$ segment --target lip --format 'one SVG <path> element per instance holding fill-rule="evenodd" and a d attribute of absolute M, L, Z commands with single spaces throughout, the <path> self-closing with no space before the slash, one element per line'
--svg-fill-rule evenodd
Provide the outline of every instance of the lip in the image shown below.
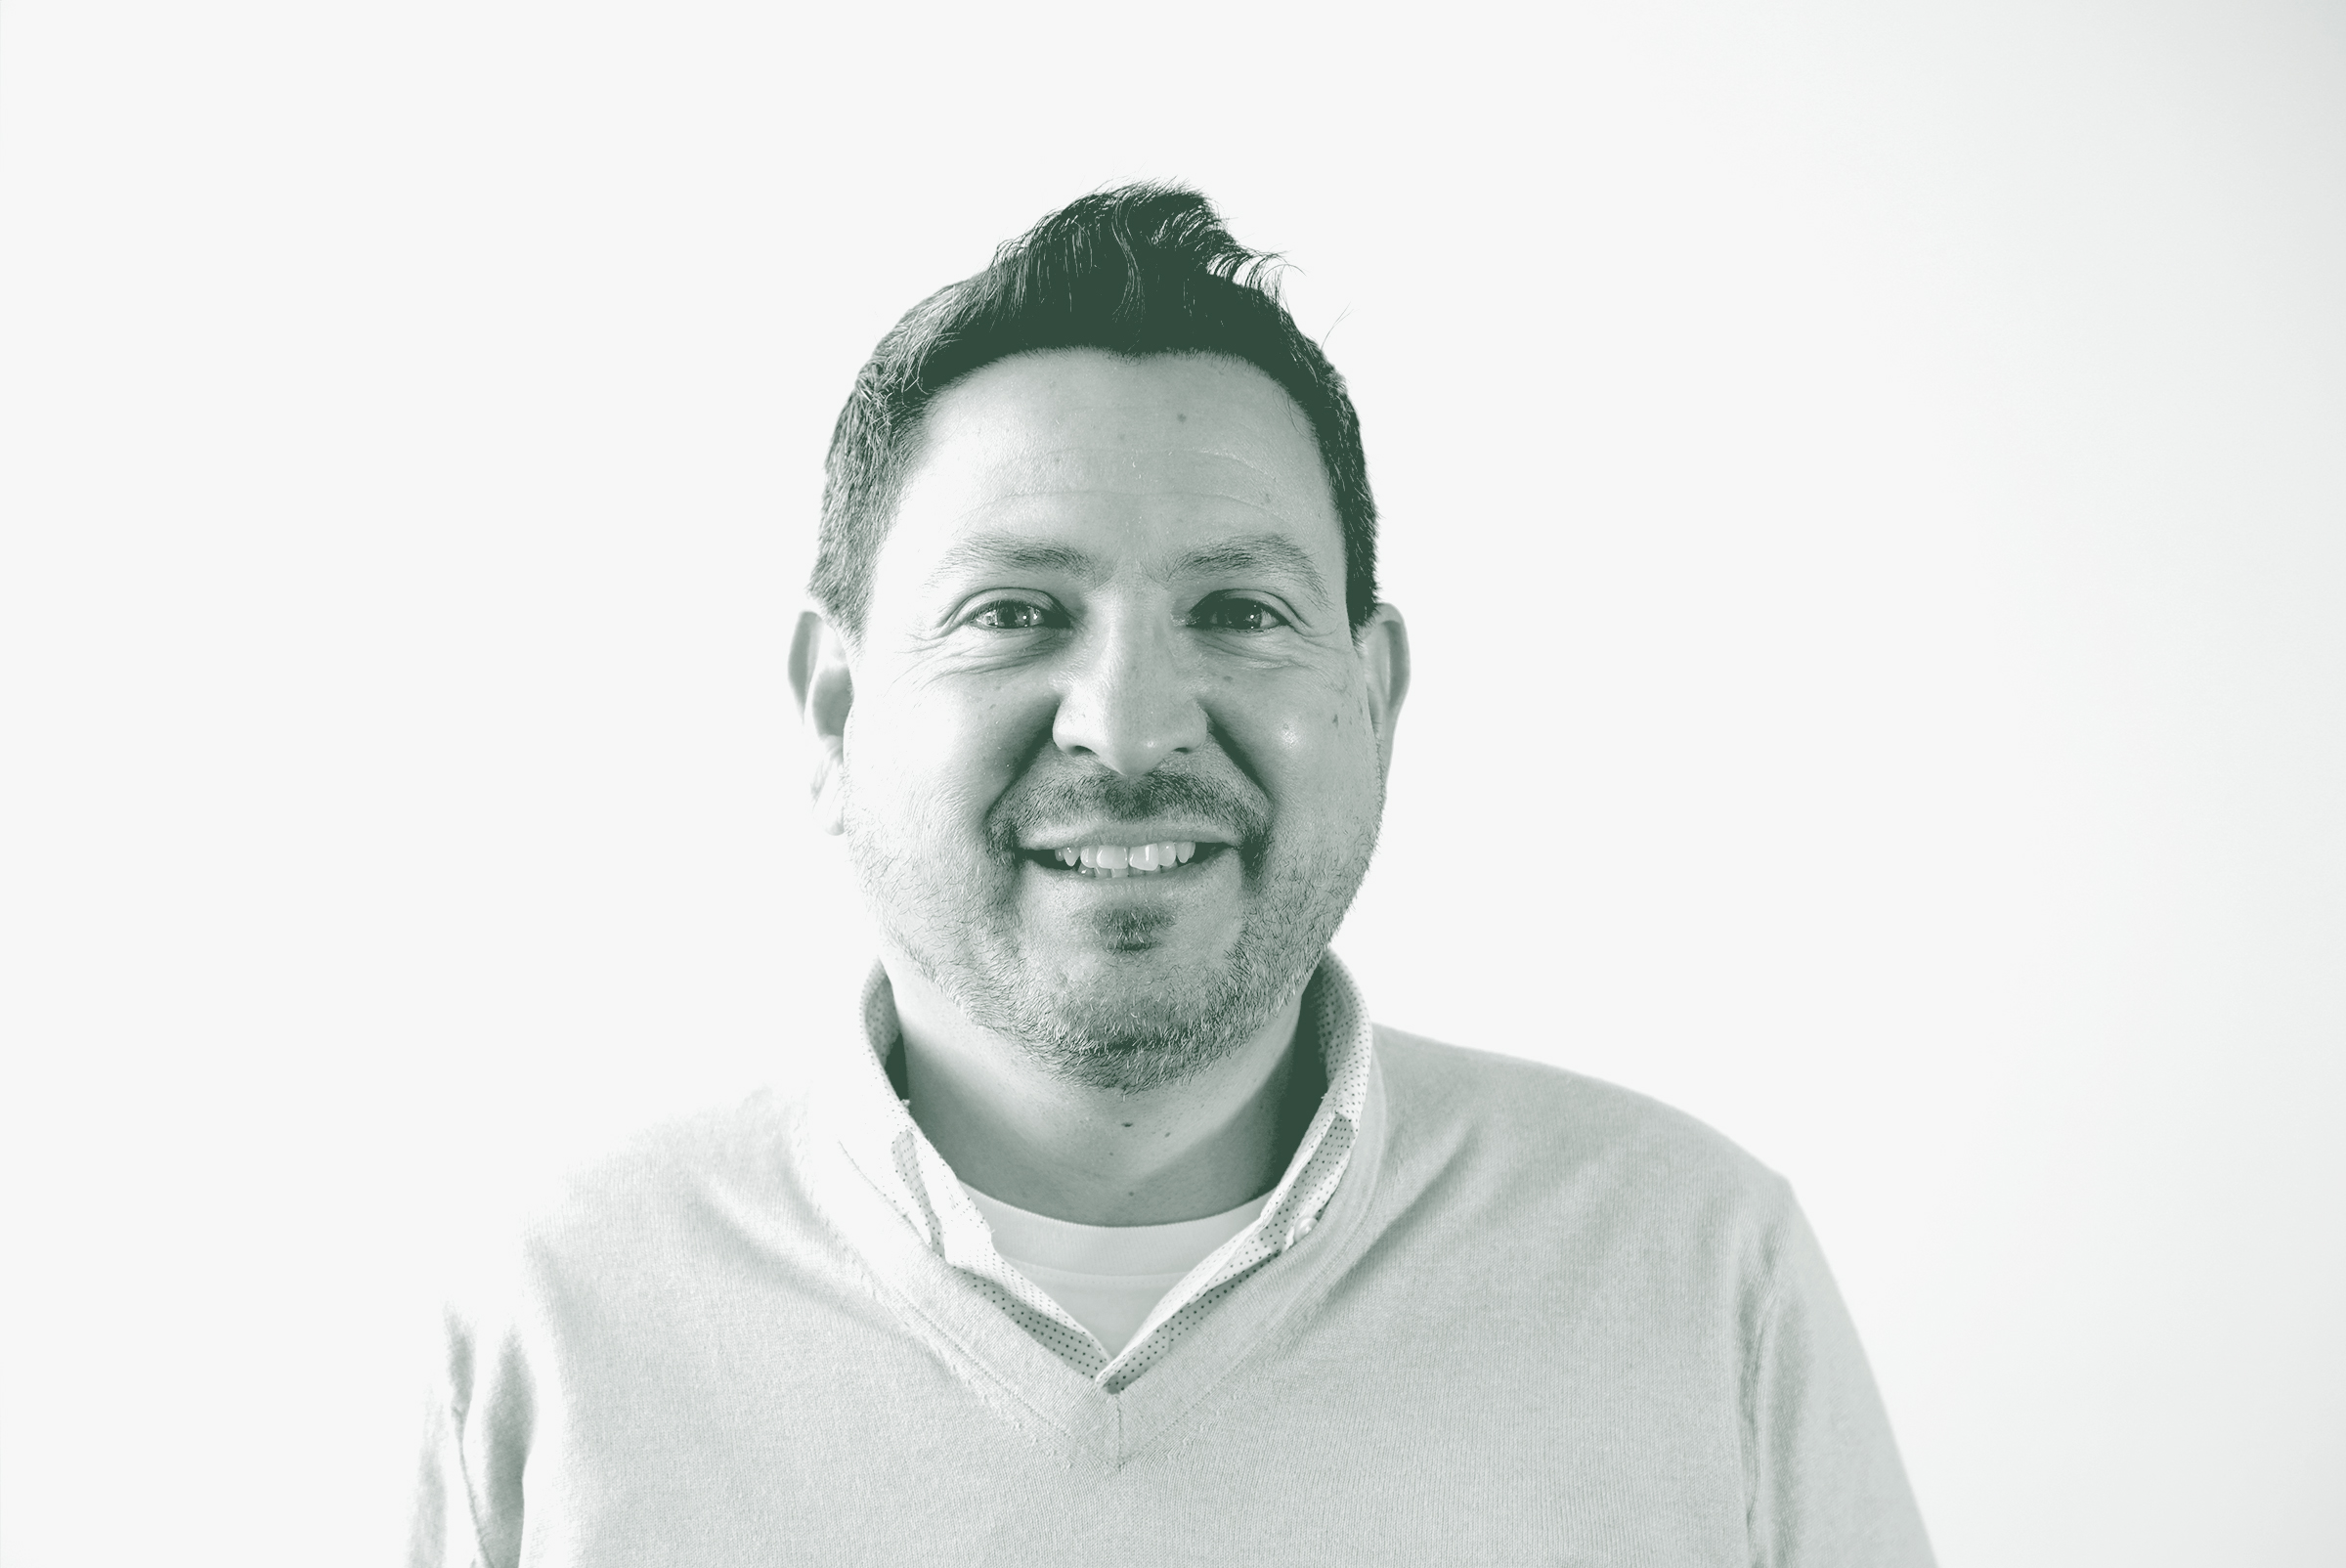
<path fill-rule="evenodd" d="M 1197 841 L 1192 860 L 1148 872 L 1114 873 L 1064 866 L 1051 849 L 1021 850 L 1019 859 L 1056 884 L 1099 890 L 1130 890 L 1192 886 L 1215 874 L 1227 859 L 1235 865 L 1237 850 L 1232 844 L 1216 841 Z"/>
<path fill-rule="evenodd" d="M 1135 847 L 1167 843 L 1194 843 L 1202 849 L 1208 846 L 1230 846 L 1237 842 L 1232 830 L 1226 826 L 1161 819 L 1135 824 L 1117 823 L 1097 823 L 1063 830 L 1054 828 L 1048 833 L 1031 832 L 1021 837 L 1021 850 L 1025 853 L 1048 853 L 1059 849 L 1097 846 Z"/>

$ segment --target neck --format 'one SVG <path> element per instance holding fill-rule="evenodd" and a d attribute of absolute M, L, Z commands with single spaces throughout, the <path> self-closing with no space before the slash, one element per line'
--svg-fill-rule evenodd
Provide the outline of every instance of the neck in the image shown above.
<path fill-rule="evenodd" d="M 913 1118 L 961 1181 L 1005 1203 L 1067 1222 L 1108 1226 L 1162 1224 L 1222 1214 L 1277 1185 L 1325 1089 L 1317 1052 L 1298 1048 L 1301 990 L 1238 1046 L 1185 1082 L 1133 1095 L 1070 1082 L 1042 1070 L 1016 1042 L 974 1024 L 908 963 L 887 962 L 902 1035 L 905 1072 Z"/>

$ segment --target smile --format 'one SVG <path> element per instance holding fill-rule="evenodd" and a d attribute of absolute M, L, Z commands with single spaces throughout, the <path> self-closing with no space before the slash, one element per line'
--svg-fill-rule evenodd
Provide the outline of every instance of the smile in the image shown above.
<path fill-rule="evenodd" d="M 1199 852 L 1201 846 L 1196 842 L 1177 841 L 1130 846 L 1108 844 L 1068 846 L 1036 852 L 1032 857 L 1045 865 L 1055 865 L 1083 877 L 1110 879 L 1163 875 L 1191 862 Z M 1223 846 L 1208 843 L 1202 846 L 1208 857 Z"/>

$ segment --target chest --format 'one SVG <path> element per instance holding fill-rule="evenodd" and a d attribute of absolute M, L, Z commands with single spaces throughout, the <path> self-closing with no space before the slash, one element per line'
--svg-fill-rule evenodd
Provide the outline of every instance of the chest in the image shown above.
<path fill-rule="evenodd" d="M 1100 1563 L 1258 1560 L 1273 1551 L 1301 1562 L 1743 1563 L 1748 1488 L 1735 1336 L 1689 1323 L 1671 1301 L 1544 1270 L 1472 1281 L 1435 1273 L 1349 1280 L 1212 1377 L 1171 1362 L 1116 1397 L 1082 1389 L 1079 1429 L 1052 1418 L 1038 1390 L 913 1333 L 879 1300 L 779 1289 L 664 1325 L 613 1325 L 609 1355 L 580 1343 L 559 1369 L 525 1478 L 532 1504 L 523 1561 L 545 1564 L 989 1561 Z"/>

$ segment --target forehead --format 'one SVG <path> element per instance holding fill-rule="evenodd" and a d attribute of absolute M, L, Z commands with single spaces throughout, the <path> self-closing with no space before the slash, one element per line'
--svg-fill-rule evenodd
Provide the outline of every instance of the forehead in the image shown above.
<path fill-rule="evenodd" d="M 1222 356 L 1158 356 L 1131 359 L 1092 350 L 1062 350 L 998 361 L 947 389 L 928 409 L 921 443 L 899 490 L 896 514 L 879 561 L 880 588 L 918 584 L 965 536 L 1005 533 L 1046 537 L 1108 556 L 1193 549 L 1222 535 L 1279 533 L 1321 561 L 1331 582 L 1341 582 L 1341 531 L 1307 417 L 1282 389 L 1253 366 Z"/>

